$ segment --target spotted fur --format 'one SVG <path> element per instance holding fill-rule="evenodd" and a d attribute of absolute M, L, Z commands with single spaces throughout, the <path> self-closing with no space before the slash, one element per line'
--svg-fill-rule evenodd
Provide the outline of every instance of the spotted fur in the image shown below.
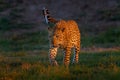
<path fill-rule="evenodd" d="M 49 11 L 45 8 L 43 9 L 43 13 L 46 23 L 50 26 L 48 27 L 49 39 L 50 45 L 49 54 L 49 58 L 51 65 L 58 65 L 58 64 L 55 58 L 56 58 L 58 48 L 64 49 L 63 50 L 64 54 L 64 58 L 63 61 L 64 65 L 68 67 L 70 62 L 71 49 L 74 48 L 73 64 L 74 63 L 78 63 L 79 54 L 80 50 L 80 33 L 77 23 L 73 20 L 64 21 L 66 20 L 59 20 L 61 21 L 54 19 L 56 18 L 51 17 Z"/>
<path fill-rule="evenodd" d="M 64 50 L 64 59 L 63 61 L 65 66 L 69 66 L 70 61 L 71 49 L 74 48 L 75 50 L 74 56 L 73 59 L 73 63 L 78 63 L 79 54 L 80 50 L 80 33 L 77 23 L 73 20 L 66 21 L 62 20 L 60 20 L 60 21 L 56 23 L 56 25 L 49 31 L 52 33 L 49 33 L 50 37 L 49 37 L 51 45 L 50 47 L 52 48 L 49 50 L 54 49 L 52 50 L 54 51 L 48 54 L 50 55 L 55 54 L 54 57 L 50 56 L 48 57 L 50 57 L 50 61 L 52 61 L 51 65 L 52 64 L 57 64 L 57 60 L 56 62 L 55 58 L 57 51 L 57 49 L 60 48 Z M 55 47 L 56 50 L 54 50 Z"/>

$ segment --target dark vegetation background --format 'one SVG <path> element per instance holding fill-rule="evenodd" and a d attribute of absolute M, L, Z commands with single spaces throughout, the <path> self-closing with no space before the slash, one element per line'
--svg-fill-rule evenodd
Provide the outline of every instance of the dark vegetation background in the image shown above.
<path fill-rule="evenodd" d="M 44 21 L 44 18 L 42 14 L 42 8 L 44 7 L 48 8 L 51 13 L 51 15 L 57 19 L 63 19 L 67 20 L 72 19 L 76 21 L 79 25 L 82 36 L 82 48 L 87 47 L 113 47 L 119 47 L 120 45 L 120 1 L 118 0 L 97 0 L 99 1 L 93 0 L 79 0 L 81 1 L 75 0 L 70 0 L 72 1 L 66 0 L 59 0 L 61 1 L 53 0 L 0 0 L 0 40 L 1 46 L 0 44 L 0 49 L 5 51 L 10 49 L 16 50 L 20 48 L 24 49 L 37 48 L 43 47 L 43 45 L 48 45 L 47 32 L 47 26 Z"/>
<path fill-rule="evenodd" d="M 81 79 L 82 80 L 120 80 L 120 76 L 119 78 L 120 72 L 120 36 L 120 0 L 0 0 L 0 80 L 41 80 L 39 79 L 46 80 L 62 80 L 60 79 L 69 80 L 77 80 Z M 52 67 L 49 65 L 48 58 L 48 53 L 49 45 L 47 27 L 48 27 L 45 23 L 44 18 L 42 14 L 42 8 L 44 7 L 48 8 L 48 9 L 53 17 L 57 19 L 63 19 L 68 20 L 72 19 L 76 21 L 78 23 L 81 33 L 81 51 L 79 64 L 75 66 L 71 65 L 69 69 L 65 69 L 63 66 L 57 67 Z M 58 58 L 57 56 L 58 63 L 62 64 L 62 60 L 63 56 L 59 50 L 58 54 Z"/>

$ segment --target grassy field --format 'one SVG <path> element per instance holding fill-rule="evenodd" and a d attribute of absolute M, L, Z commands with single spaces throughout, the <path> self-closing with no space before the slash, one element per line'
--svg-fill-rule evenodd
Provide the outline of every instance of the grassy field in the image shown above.
<path fill-rule="evenodd" d="M 120 47 L 120 28 L 111 28 L 106 31 L 104 31 L 99 34 L 95 35 L 94 33 L 91 35 L 88 34 L 86 35 L 83 34 L 88 32 L 87 31 L 83 33 L 81 29 L 82 34 L 81 41 L 81 48 L 82 50 L 79 56 L 80 57 L 79 62 L 79 64 L 74 65 L 70 64 L 69 68 L 65 68 L 62 63 L 63 57 L 60 50 L 57 56 L 57 60 L 60 66 L 56 67 L 50 66 L 48 59 L 48 50 L 49 48 L 47 35 L 48 35 L 47 31 L 32 31 L 33 27 L 34 26 L 29 26 L 32 24 L 14 24 L 14 25 L 9 23 L 9 20 L 8 20 L 4 18 L 0 20 L 0 80 L 63 80 L 112 80 L 120 80 L 120 50 L 114 51 L 107 51 L 103 50 L 99 51 L 83 51 L 84 48 L 90 48 L 94 47 L 95 48 L 99 47 L 106 48 Z M 24 32 L 22 31 L 27 30 Z"/>
<path fill-rule="evenodd" d="M 75 65 L 71 65 L 70 63 L 70 67 L 68 69 L 63 66 L 62 63 L 62 55 L 60 54 L 59 53 L 57 59 L 59 63 L 59 66 L 57 67 L 50 66 L 49 64 L 47 55 L 48 53 L 47 51 L 29 52 L 25 52 L 25 51 L 23 52 L 13 52 L 7 53 L 1 52 L 0 57 L 0 80 L 62 80 L 60 79 L 67 80 L 118 80 L 120 79 L 119 74 L 120 76 L 120 51 L 118 52 L 98 52 L 84 53 L 84 52 L 79 55 L 80 59 L 79 64 Z"/>

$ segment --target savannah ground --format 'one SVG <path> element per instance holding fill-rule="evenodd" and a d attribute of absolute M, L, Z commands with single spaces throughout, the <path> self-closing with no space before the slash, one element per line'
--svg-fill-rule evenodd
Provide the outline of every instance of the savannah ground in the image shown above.
<path fill-rule="evenodd" d="M 16 0 L 15 0 L 11 3 L 8 2 L 8 0 L 0 0 L 0 80 L 120 80 L 120 23 L 120 11 L 119 13 L 120 7 L 120 1 L 118 0 L 101 0 L 96 2 L 93 0 L 90 1 L 86 0 L 80 0 L 80 2 L 73 0 L 69 1 L 65 0 L 56 1 L 52 2 L 53 0 L 49 1 L 45 1 L 43 2 L 39 0 L 36 4 L 33 0 L 24 0 L 23 3 Z M 57 60 L 60 66 L 56 67 L 50 66 L 48 58 L 49 43 L 48 38 L 48 34 L 47 29 L 44 29 L 48 26 L 44 24 L 43 20 L 44 20 L 42 15 L 39 15 L 39 7 L 44 4 L 46 4 L 56 16 L 65 19 L 72 19 L 76 20 L 79 25 L 81 33 L 81 51 L 79 55 L 79 64 L 74 65 L 70 64 L 69 68 L 67 69 L 64 67 L 62 63 L 63 59 L 63 55 L 61 50 L 60 49 L 57 56 Z M 112 3 L 112 7 L 111 9 L 111 5 L 105 6 L 109 3 L 111 2 Z M 54 3 L 59 4 L 55 7 Z M 65 8 L 64 12 L 63 13 L 63 8 L 61 6 Z M 42 17 L 39 20 L 38 16 Z M 72 54 L 71 54 L 71 60 L 72 58 Z M 60 10 L 58 11 L 59 8 L 61 8 Z M 117 1 L 116 3 L 113 1 Z"/>

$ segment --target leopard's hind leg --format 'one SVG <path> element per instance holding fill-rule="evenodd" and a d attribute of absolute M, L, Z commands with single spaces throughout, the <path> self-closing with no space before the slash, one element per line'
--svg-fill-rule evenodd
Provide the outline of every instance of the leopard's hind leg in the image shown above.
<path fill-rule="evenodd" d="M 80 47 L 78 46 L 74 48 L 74 51 L 73 62 L 71 63 L 75 64 L 73 63 L 78 63 L 79 61 L 79 57 Z"/>

